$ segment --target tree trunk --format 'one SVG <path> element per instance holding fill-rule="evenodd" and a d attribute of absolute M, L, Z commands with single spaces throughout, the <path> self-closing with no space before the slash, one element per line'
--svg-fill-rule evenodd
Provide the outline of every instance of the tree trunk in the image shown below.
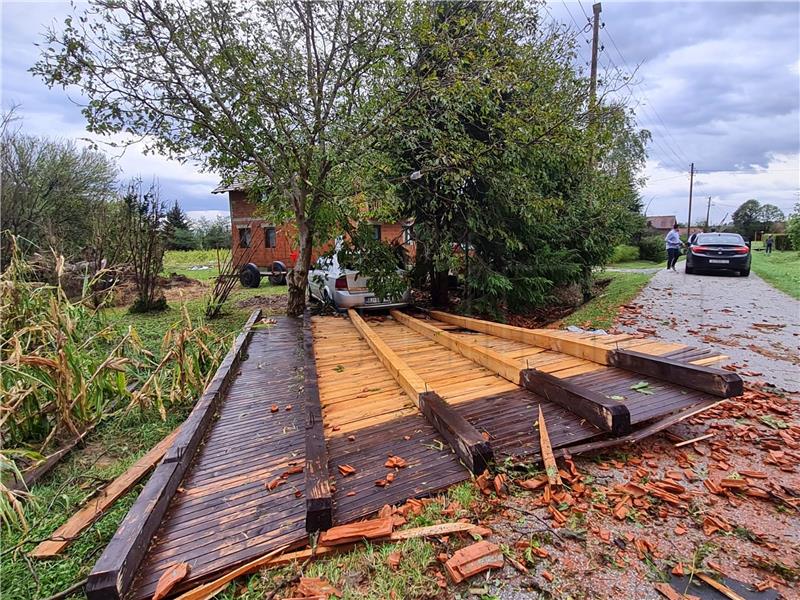
<path fill-rule="evenodd" d="M 449 306 L 448 285 L 448 270 L 440 271 L 432 270 L 431 277 L 431 299 L 434 306 L 442 308 L 446 308 Z"/>
<path fill-rule="evenodd" d="M 296 264 L 287 277 L 288 289 L 288 299 L 287 316 L 298 317 L 303 315 L 306 304 L 306 293 L 308 281 L 308 272 L 310 267 L 313 248 L 313 236 L 307 220 L 303 219 L 298 224 L 299 255 Z"/>

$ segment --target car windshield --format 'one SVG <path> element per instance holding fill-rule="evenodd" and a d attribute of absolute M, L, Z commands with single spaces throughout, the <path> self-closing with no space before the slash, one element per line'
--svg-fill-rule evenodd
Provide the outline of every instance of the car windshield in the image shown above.
<path fill-rule="evenodd" d="M 702 245 L 725 244 L 733 244 L 744 245 L 744 240 L 739 234 L 715 234 L 713 235 L 703 234 L 698 235 L 696 243 Z"/>

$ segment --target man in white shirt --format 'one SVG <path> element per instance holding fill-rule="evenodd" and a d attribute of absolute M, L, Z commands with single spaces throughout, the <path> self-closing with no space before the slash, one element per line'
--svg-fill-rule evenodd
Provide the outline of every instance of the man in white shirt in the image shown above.
<path fill-rule="evenodd" d="M 665 239 L 668 261 L 667 259 L 667 269 L 676 272 L 675 265 L 680 255 L 680 248 L 682 243 L 680 239 L 678 224 L 676 222 L 673 228 L 666 236 Z"/>

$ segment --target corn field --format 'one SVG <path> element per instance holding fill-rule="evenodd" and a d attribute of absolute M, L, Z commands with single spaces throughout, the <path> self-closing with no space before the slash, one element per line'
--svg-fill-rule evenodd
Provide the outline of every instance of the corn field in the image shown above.
<path fill-rule="evenodd" d="M 80 435 L 89 427 L 118 411 L 157 409 L 164 419 L 170 405 L 192 401 L 200 395 L 226 352 L 227 342 L 205 327 L 195 327 L 184 308 L 181 323 L 165 332 L 159 357 L 145 349 L 133 327 L 123 331 L 105 320 L 102 307 L 95 308 L 89 298 L 92 281 L 84 283 L 84 297 L 75 301 L 69 300 L 60 284 L 46 285 L 35 281 L 30 267 L 15 250 L 9 266 L 0 278 L 0 433 L 2 444 L 0 464 L 5 479 L 0 484 L 0 517 L 7 526 L 25 526 L 19 502 L 24 493 L 12 492 L 6 485 L 9 474 L 19 477 L 21 468 Z M 60 282 L 64 258 L 55 256 L 55 269 Z"/>

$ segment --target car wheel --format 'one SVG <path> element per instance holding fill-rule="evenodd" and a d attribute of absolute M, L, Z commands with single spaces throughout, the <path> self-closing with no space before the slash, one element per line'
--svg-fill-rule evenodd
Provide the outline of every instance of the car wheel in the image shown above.
<path fill-rule="evenodd" d="M 694 267 L 686 266 L 685 267 L 685 273 L 688 274 L 694 274 L 695 270 L 694 271 Z"/>
<path fill-rule="evenodd" d="M 261 275 L 257 266 L 253 263 L 249 263 L 240 268 L 239 278 L 242 286 L 248 288 L 258 288 L 260 284 Z"/>
<path fill-rule="evenodd" d="M 739 271 L 740 276 L 744 277 L 748 277 L 750 273 L 750 268 L 747 268 L 749 269 Z"/>

